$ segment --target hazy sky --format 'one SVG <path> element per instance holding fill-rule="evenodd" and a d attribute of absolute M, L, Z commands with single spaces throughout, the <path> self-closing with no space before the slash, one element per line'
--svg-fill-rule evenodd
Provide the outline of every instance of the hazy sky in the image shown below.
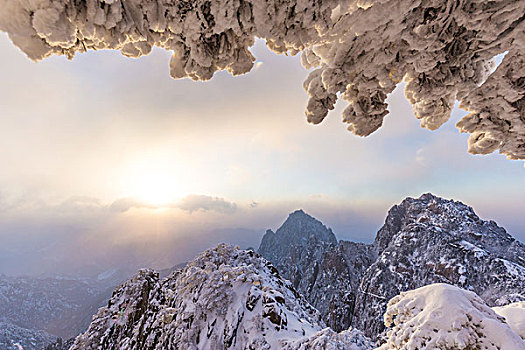
<path fill-rule="evenodd" d="M 114 52 L 92 52 L 78 56 L 72 62 L 57 56 L 38 63 L 30 61 L 0 33 L 0 156 L 2 163 L 0 174 L 0 273 L 86 273 L 105 269 L 113 265 L 149 265 L 161 267 L 180 262 L 221 241 L 256 247 L 266 228 L 276 229 L 292 210 L 302 208 L 332 228 L 339 238 L 371 241 L 390 207 L 404 198 L 430 192 L 443 197 L 460 200 L 472 206 L 482 218 L 494 220 L 525 242 L 525 170 L 522 162 L 508 160 L 501 155 L 473 156 L 466 153 L 466 135 L 459 134 L 453 125 L 465 112 L 456 109 L 451 120 L 435 133 L 420 128 L 400 87 L 390 97 L 390 114 L 380 130 L 367 138 L 357 137 L 348 132 L 340 121 L 341 105 L 320 126 L 309 125 L 303 113 L 307 98 L 301 84 L 306 75 L 298 57 L 275 56 L 260 42 L 252 49 L 259 62 L 250 74 L 235 78 L 220 72 L 208 83 L 169 79 L 167 53 L 155 50 L 150 56 L 139 59 L 127 59 Z"/>

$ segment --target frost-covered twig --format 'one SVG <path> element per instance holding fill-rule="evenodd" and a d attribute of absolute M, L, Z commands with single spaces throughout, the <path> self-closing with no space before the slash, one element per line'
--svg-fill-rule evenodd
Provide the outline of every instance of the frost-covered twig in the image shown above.
<path fill-rule="evenodd" d="M 349 103 L 343 114 L 343 120 L 355 135 L 367 136 L 379 128 L 388 112 L 385 98 L 402 79 L 407 81 L 405 93 L 423 127 L 434 130 L 447 121 L 456 100 L 471 113 L 457 124 L 461 131 L 470 133 L 469 148 L 470 153 L 485 154 L 498 150 L 512 159 L 525 159 L 525 2 L 521 0 L 502 1 L 467 0 L 286 0 L 56 0 L 0 0 L 0 28 L 34 61 L 53 55 L 73 56 L 78 52 L 101 49 L 120 50 L 125 56 L 136 57 L 148 54 L 154 45 L 174 52 L 169 67 L 173 78 L 210 79 L 217 70 L 226 70 L 235 75 L 246 73 L 252 68 L 255 60 L 248 49 L 257 37 L 264 38 L 269 48 L 279 53 L 302 53 L 303 66 L 315 68 L 303 84 L 310 98 L 306 110 L 308 121 L 320 124 L 339 97 Z M 501 66 L 487 79 L 493 65 L 493 56 L 507 51 L 507 55 Z"/>

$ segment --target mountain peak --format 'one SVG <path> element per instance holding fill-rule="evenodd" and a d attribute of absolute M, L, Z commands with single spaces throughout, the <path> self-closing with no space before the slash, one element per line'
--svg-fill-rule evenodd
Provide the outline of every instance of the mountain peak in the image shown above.
<path fill-rule="evenodd" d="M 290 213 L 286 221 L 291 220 L 303 220 L 319 222 L 319 221 L 310 215 L 303 211 L 303 209 L 299 209 Z"/>
<path fill-rule="evenodd" d="M 289 217 L 294 216 L 303 216 L 312 217 L 306 213 L 305 213 L 303 209 L 298 209 L 294 211 L 289 214 Z"/>
<path fill-rule="evenodd" d="M 301 208 L 287 215 L 288 217 L 281 227 L 277 229 L 276 234 L 286 235 L 291 234 L 303 237 L 313 237 L 325 242 L 337 244 L 337 240 L 331 229 L 326 227 L 323 223 L 305 212 Z M 289 232 L 291 228 L 294 232 Z"/>
<path fill-rule="evenodd" d="M 209 249 L 199 255 L 181 270 L 160 281 L 158 273 L 145 269 L 117 289 L 106 306 L 100 309 L 87 331 L 76 338 L 72 349 L 118 348 L 151 350 L 173 348 L 173 343 L 179 349 L 279 349 L 283 343 L 293 343 L 297 338 L 323 336 L 316 334 L 326 328 L 317 311 L 293 289 L 290 282 L 283 279 L 272 265 L 256 253 L 221 244 L 215 248 Z M 354 334 L 355 339 L 366 339 L 359 334 Z M 290 349 L 300 348 L 290 345 Z"/>
<path fill-rule="evenodd" d="M 299 209 L 291 213 L 279 229 L 274 232 L 268 229 L 261 242 L 259 249 L 259 253 L 266 257 L 270 257 L 269 261 L 274 261 L 289 256 L 292 248 L 299 246 L 307 246 L 313 244 L 331 244 L 336 245 L 338 242 L 333 232 L 318 220 Z"/>
<path fill-rule="evenodd" d="M 444 199 L 431 193 L 426 193 L 417 198 L 407 197 L 399 204 L 392 207 L 389 211 L 384 224 L 378 232 L 374 243 L 378 252 L 383 251 L 392 240 L 393 236 L 404 228 L 410 225 L 425 225 L 439 228 L 447 232 L 457 231 L 468 226 L 474 226 L 479 225 L 484 222 L 475 214 L 472 208 L 458 201 Z"/>

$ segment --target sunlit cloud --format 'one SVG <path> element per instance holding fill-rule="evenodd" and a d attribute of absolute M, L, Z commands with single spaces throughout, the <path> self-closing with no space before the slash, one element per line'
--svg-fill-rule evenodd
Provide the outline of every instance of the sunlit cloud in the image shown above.
<path fill-rule="evenodd" d="M 126 212 L 133 208 L 138 209 L 179 209 L 191 213 L 198 211 L 214 211 L 219 213 L 230 214 L 234 213 L 237 209 L 237 204 L 233 202 L 228 201 L 223 198 L 215 197 L 204 195 L 197 195 L 193 194 L 177 200 L 160 204 L 154 204 L 139 198 L 123 198 L 115 200 L 109 207 L 109 211 L 122 213 Z"/>
<path fill-rule="evenodd" d="M 222 198 L 214 197 L 203 195 L 191 195 L 182 199 L 180 202 L 175 204 L 176 207 L 191 213 L 195 211 L 216 211 L 216 212 L 229 214 L 233 213 L 237 210 L 237 206 L 234 202 L 229 202 Z"/>
<path fill-rule="evenodd" d="M 73 196 L 64 201 L 59 205 L 55 208 L 60 212 L 71 212 L 98 210 L 104 207 L 100 199 L 94 197 L 84 196 Z"/>
<path fill-rule="evenodd" d="M 139 208 L 137 209 L 144 208 L 152 209 L 159 208 L 138 198 L 121 198 L 116 200 L 109 206 L 109 211 L 114 212 L 123 213 L 133 208 Z"/>

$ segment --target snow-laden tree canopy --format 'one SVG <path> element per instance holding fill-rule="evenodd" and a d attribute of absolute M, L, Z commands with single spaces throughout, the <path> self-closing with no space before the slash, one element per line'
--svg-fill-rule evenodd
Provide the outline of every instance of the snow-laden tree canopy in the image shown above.
<path fill-rule="evenodd" d="M 367 136 L 379 128 L 388 112 L 385 98 L 403 78 L 407 83 L 405 93 L 423 127 L 434 130 L 447 121 L 456 99 L 470 113 L 456 124 L 460 131 L 470 133 L 469 153 L 486 154 L 498 150 L 512 159 L 525 159 L 525 0 L 209 0 L 0 0 L 0 30 L 6 31 L 14 43 L 35 61 L 53 55 L 73 56 L 78 52 L 101 49 L 120 50 L 125 56 L 136 57 L 148 54 L 154 45 L 174 52 L 169 65 L 172 78 L 210 79 L 217 70 L 227 70 L 235 75 L 246 73 L 253 67 L 255 59 L 248 49 L 257 37 L 265 39 L 269 48 L 279 53 L 302 53 L 302 63 L 308 69 L 313 68 L 303 85 L 310 98 L 306 110 L 308 121 L 320 124 L 339 97 L 349 103 L 343 113 L 343 120 L 355 135 Z M 492 76 L 493 56 L 509 52 Z"/>

